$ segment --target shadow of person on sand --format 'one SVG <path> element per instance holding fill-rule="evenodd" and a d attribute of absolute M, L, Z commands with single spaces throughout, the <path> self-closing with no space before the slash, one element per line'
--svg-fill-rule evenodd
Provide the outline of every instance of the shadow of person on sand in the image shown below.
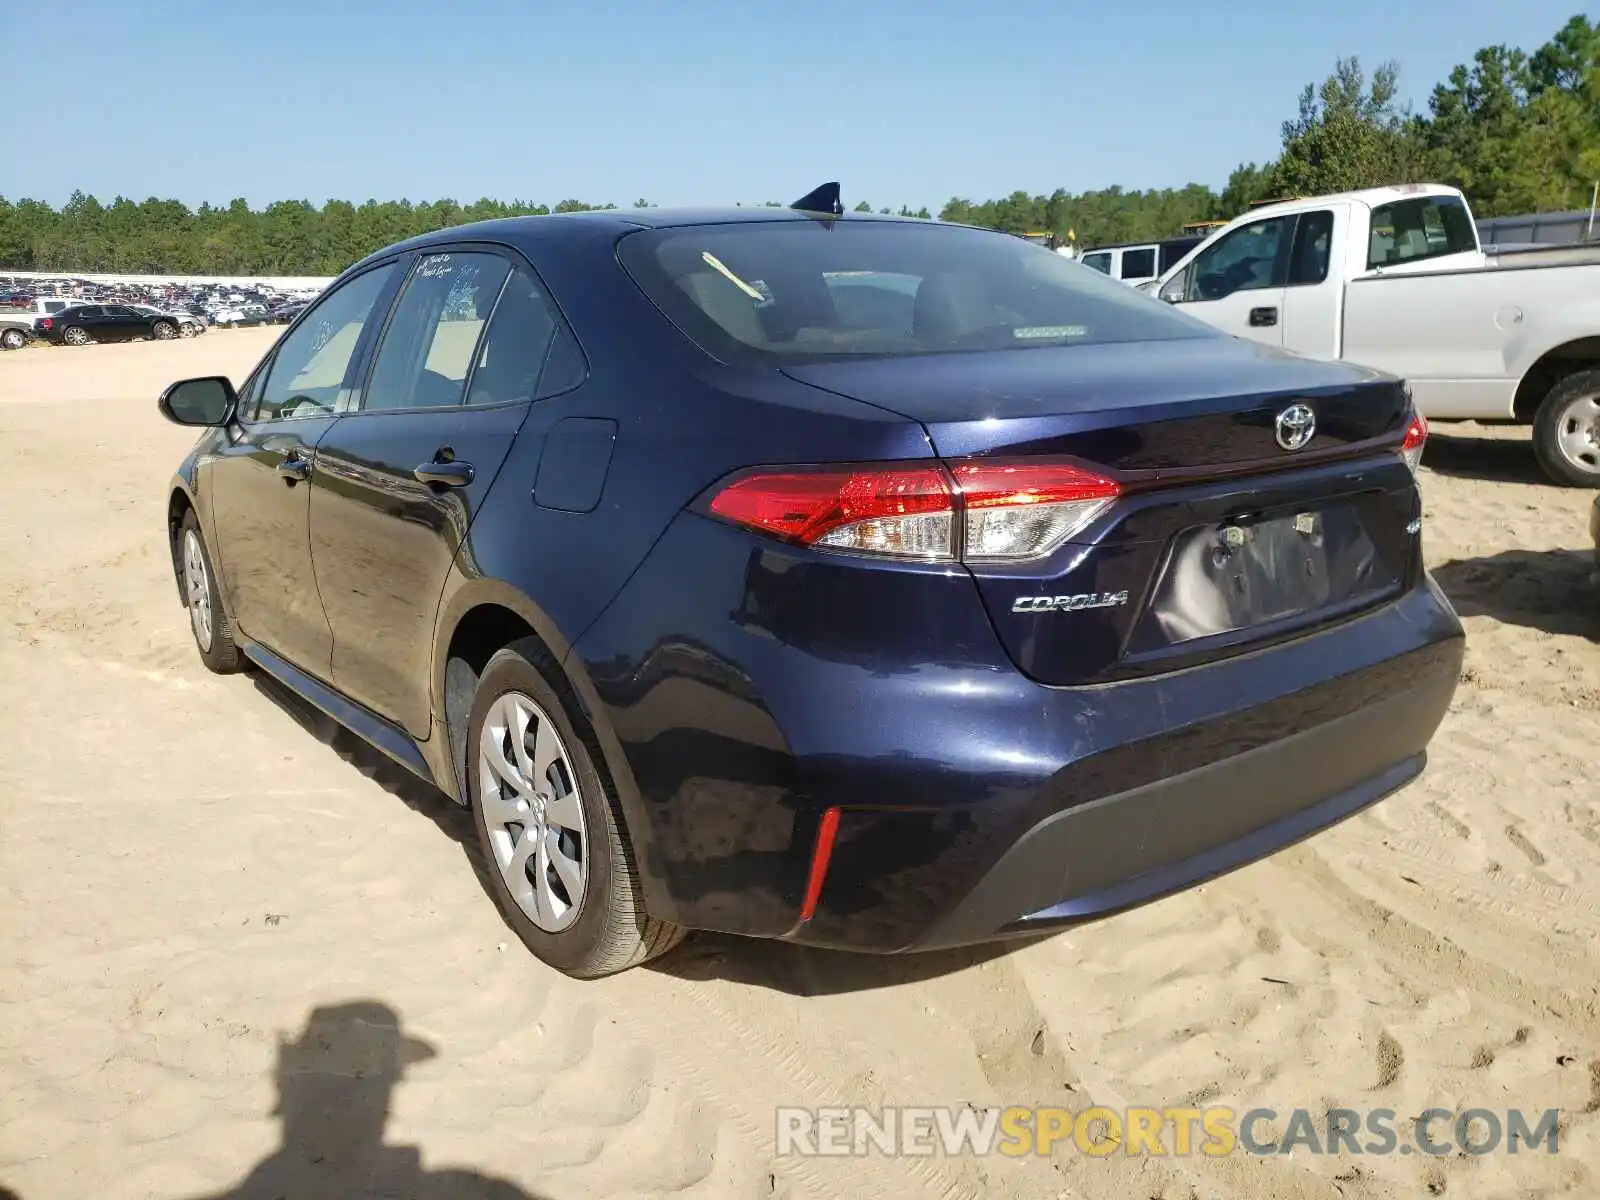
<path fill-rule="evenodd" d="M 296 1042 L 280 1041 L 276 1076 L 281 1145 L 235 1187 L 202 1200 L 348 1200 L 357 1196 L 403 1198 L 407 1200 L 539 1200 L 512 1183 L 465 1169 L 426 1170 L 419 1147 L 384 1143 L 392 1095 L 406 1067 L 436 1057 L 432 1045 L 403 1034 L 397 1014 L 387 1005 L 368 1000 L 314 1008 Z"/>

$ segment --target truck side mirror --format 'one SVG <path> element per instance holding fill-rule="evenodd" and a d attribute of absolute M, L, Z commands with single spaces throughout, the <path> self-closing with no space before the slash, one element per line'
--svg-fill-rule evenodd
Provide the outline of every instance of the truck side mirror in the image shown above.
<path fill-rule="evenodd" d="M 1158 295 L 1161 300 L 1174 304 L 1182 302 L 1185 297 L 1188 273 L 1187 269 L 1178 273 L 1169 279 L 1160 288 Z"/>

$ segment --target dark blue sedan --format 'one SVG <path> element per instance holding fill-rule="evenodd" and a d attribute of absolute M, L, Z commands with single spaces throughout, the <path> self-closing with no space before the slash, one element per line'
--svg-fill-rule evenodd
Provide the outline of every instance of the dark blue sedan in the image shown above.
<path fill-rule="evenodd" d="M 300 315 L 246 380 L 188 379 L 162 395 L 165 414 L 206 430 L 171 482 L 167 538 L 198 650 L 212 671 L 263 670 L 474 812 L 500 908 L 533 953 L 572 976 L 599 976 L 663 953 L 693 928 L 885 953 L 1033 934 L 1127 908 L 1234 868 L 1344 819 L 1415 779 L 1457 683 L 1463 630 L 1423 566 L 1415 466 L 1426 431 L 1401 381 L 1347 364 L 1307 361 L 1233 338 L 1060 256 L 1003 233 L 844 213 L 826 188 L 791 209 L 609 212 L 492 221 L 438 232 L 382 250 L 352 267 Z"/>

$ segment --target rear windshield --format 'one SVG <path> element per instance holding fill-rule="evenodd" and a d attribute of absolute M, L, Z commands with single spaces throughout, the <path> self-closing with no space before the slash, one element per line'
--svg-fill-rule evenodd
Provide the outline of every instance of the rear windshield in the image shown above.
<path fill-rule="evenodd" d="M 771 365 L 857 357 L 895 357 L 950 352 L 1221 336 L 1209 326 L 1072 260 L 1009 235 L 948 225 L 844 220 L 786 220 L 650 230 L 624 237 L 618 250 L 624 266 L 652 300 L 700 347 L 725 362 Z"/>

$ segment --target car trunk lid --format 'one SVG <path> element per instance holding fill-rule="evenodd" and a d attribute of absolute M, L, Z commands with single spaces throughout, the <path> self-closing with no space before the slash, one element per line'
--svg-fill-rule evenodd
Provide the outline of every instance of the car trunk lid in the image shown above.
<path fill-rule="evenodd" d="M 1397 452 L 1409 418 L 1410 401 L 1400 381 L 1350 364 L 1313 362 L 1251 343 L 1221 337 L 1157 343 L 1116 344 L 808 364 L 785 368 L 792 377 L 921 421 L 938 455 L 950 463 L 1067 461 L 1114 480 L 1121 493 L 1104 512 L 1041 560 L 1021 562 L 968 562 L 1000 638 L 1025 674 L 1049 684 L 1084 684 L 1171 670 L 1250 649 L 1359 613 L 1398 594 L 1421 570 L 1414 524 L 1420 516 L 1412 474 Z"/>

